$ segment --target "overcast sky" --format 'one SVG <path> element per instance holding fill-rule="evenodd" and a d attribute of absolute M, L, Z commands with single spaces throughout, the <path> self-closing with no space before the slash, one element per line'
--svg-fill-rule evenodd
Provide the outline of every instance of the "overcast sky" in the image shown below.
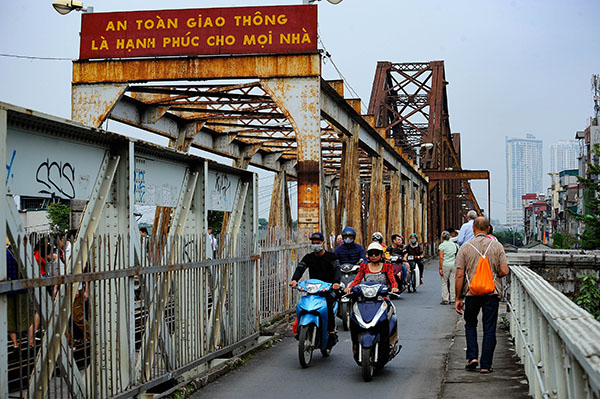
<path fill-rule="evenodd" d="M 505 137 L 524 137 L 528 132 L 544 140 L 544 171 L 550 168 L 548 153 L 549 145 L 560 140 L 574 138 L 575 131 L 584 129 L 592 113 L 591 74 L 600 73 L 600 0 L 557 1 L 553 0 L 516 1 L 452 0 L 411 1 L 397 0 L 345 0 L 334 6 L 324 1 L 319 3 L 319 29 L 323 43 L 349 84 L 368 105 L 376 61 L 402 62 L 444 60 L 448 92 L 451 130 L 462 134 L 462 162 L 465 169 L 490 169 L 492 179 L 492 217 L 504 221 L 506 196 Z M 0 101 L 68 118 L 70 114 L 71 59 L 78 59 L 80 14 L 60 15 L 53 10 L 51 0 L 9 1 L 0 2 L 0 54 L 64 58 L 68 60 L 33 60 L 0 56 Z M 94 6 L 95 12 L 285 4 L 300 4 L 302 0 L 292 1 L 210 1 L 99 0 L 84 4 Z M 473 183 L 481 207 L 487 207 L 487 183 Z M 322 73 L 326 79 L 338 79 L 338 73 L 326 62 Z"/>

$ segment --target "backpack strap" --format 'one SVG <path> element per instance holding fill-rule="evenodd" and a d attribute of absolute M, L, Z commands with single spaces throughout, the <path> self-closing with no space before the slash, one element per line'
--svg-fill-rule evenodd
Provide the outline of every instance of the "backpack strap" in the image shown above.
<path fill-rule="evenodd" d="M 485 258 L 489 249 L 493 243 L 493 241 L 492 239 L 490 243 L 483 254 L 472 244 L 469 242 L 465 243 L 467 244 L 474 248 L 476 251 L 480 256 Z"/>
<path fill-rule="evenodd" d="M 489 249 L 493 243 L 492 239 L 486 250 L 483 254 L 472 244 L 469 241 L 464 244 L 468 244 L 475 249 L 480 256 L 481 257 L 485 258 Z M 467 284 L 468 289 L 470 289 L 470 280 L 468 275 L 469 274 L 465 272 L 464 274 L 467 281 L 468 286 Z M 490 270 L 492 273 L 492 275 L 495 283 L 496 274 L 493 270 L 493 269 L 490 263 Z"/>

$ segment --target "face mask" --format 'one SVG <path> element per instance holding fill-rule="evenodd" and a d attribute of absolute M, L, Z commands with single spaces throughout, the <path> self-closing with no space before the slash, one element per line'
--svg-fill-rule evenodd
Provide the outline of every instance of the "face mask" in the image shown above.
<path fill-rule="evenodd" d="M 343 238 L 343 242 L 346 244 L 350 244 L 354 242 L 354 238 L 350 237 L 345 237 L 347 238 Z"/>
<path fill-rule="evenodd" d="M 312 244 L 311 247 L 314 253 L 316 253 L 320 252 L 323 248 L 324 247 L 320 244 Z"/>
<path fill-rule="evenodd" d="M 410 240 L 411 244 L 416 244 L 417 241 L 414 239 L 412 239 Z"/>

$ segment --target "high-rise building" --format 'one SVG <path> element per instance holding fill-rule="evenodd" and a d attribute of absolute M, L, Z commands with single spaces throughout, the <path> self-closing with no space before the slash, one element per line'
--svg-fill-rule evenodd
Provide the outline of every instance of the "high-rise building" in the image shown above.
<path fill-rule="evenodd" d="M 559 173 L 565 170 L 570 170 L 578 168 L 579 143 L 575 140 L 564 140 L 557 143 L 550 145 L 550 172 L 555 173 Z"/>
<path fill-rule="evenodd" d="M 543 178 L 543 157 L 542 152 L 543 144 L 542 140 L 536 139 L 534 135 L 527 134 L 525 139 L 519 138 L 510 138 L 506 137 L 506 147 L 507 205 L 507 225 L 516 230 L 523 230 L 523 217 L 522 196 L 529 193 L 543 193 L 542 176 Z"/>

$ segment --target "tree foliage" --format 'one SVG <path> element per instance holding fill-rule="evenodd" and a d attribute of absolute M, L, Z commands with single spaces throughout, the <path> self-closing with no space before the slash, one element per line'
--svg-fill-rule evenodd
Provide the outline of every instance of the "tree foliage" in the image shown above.
<path fill-rule="evenodd" d="M 495 230 L 494 234 L 500 243 L 505 244 L 511 244 L 519 247 L 523 245 L 523 234 L 519 232 L 513 231 L 504 231 L 496 232 Z"/>
<path fill-rule="evenodd" d="M 70 207 L 65 204 L 57 202 L 49 205 L 47 211 L 47 217 L 49 221 L 51 230 L 55 233 L 65 232 L 69 230 L 70 224 L 70 214 L 71 210 Z"/>
<path fill-rule="evenodd" d="M 577 242 L 577 238 L 574 236 L 564 232 L 556 232 L 553 236 L 553 249 L 568 249 L 573 248 L 575 243 Z"/>
<path fill-rule="evenodd" d="M 584 188 L 585 208 L 583 214 L 572 212 L 576 218 L 585 224 L 585 231 L 580 235 L 581 244 L 581 248 L 586 249 L 600 249 L 600 200 L 599 196 L 600 190 L 600 163 L 596 162 L 591 162 L 587 164 L 586 178 L 578 176 L 578 180 Z M 593 156 L 600 157 L 600 146 L 596 143 L 591 151 Z"/>
<path fill-rule="evenodd" d="M 207 220 L 208 218 L 208 227 L 212 227 L 214 235 L 215 234 L 220 234 L 223 226 L 223 221 L 225 212 L 223 211 L 208 211 Z"/>
<path fill-rule="evenodd" d="M 600 322 L 600 278 L 590 274 L 588 275 L 578 276 L 578 278 L 582 280 L 581 284 L 576 295 L 575 302 L 576 304 L 592 314 Z"/>

